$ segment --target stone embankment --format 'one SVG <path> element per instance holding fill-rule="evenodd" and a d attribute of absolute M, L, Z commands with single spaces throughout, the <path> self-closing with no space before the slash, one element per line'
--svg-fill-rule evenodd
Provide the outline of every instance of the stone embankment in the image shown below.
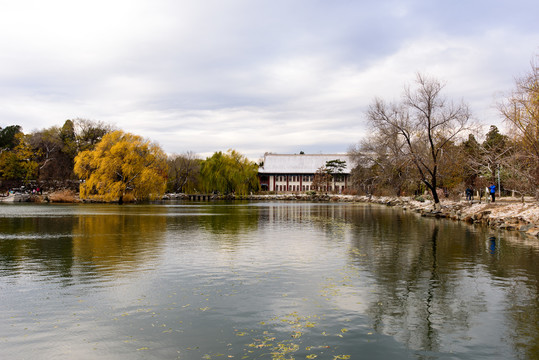
<path fill-rule="evenodd" d="M 502 198 L 495 202 L 463 201 L 457 201 L 442 199 L 440 210 L 434 210 L 433 201 L 429 200 L 418 201 L 410 197 L 377 197 L 323 194 L 312 195 L 302 194 L 277 194 L 275 195 L 252 195 L 241 197 L 228 197 L 228 199 L 263 200 L 300 201 L 343 202 L 375 203 L 390 206 L 397 206 L 407 210 L 414 211 L 426 217 L 446 218 L 453 220 L 486 225 L 492 228 L 519 231 L 535 238 L 539 237 L 539 202 L 530 199 L 524 203 L 518 198 Z"/>

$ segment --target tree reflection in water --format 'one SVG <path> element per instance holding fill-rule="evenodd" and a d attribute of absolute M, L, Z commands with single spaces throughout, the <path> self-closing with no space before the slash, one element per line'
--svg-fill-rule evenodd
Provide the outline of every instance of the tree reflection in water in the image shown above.
<path fill-rule="evenodd" d="M 490 231 L 444 220 L 426 219 L 419 221 L 413 216 L 399 213 L 392 217 L 379 216 L 380 209 L 374 207 L 359 210 L 354 220 L 357 228 L 354 244 L 360 251 L 352 253 L 354 263 L 373 274 L 375 282 L 374 294 L 367 311 L 371 315 L 375 331 L 393 336 L 410 348 L 425 352 L 458 352 L 477 345 L 482 337 L 490 337 L 493 343 L 506 344 L 527 358 L 534 358 L 539 352 L 539 294 L 537 285 L 538 267 L 536 260 L 539 255 L 537 246 L 527 246 L 504 241 L 504 237 L 515 237 L 519 234 L 505 233 L 487 235 Z M 501 313 L 506 313 L 510 320 L 505 323 L 495 319 L 499 314 L 499 306 L 506 307 Z M 372 238 L 364 235 L 370 233 L 376 233 Z M 368 254 L 360 258 L 357 253 Z M 454 234 L 465 234 L 458 238 Z"/>
<path fill-rule="evenodd" d="M 5 210 L 0 219 L 0 274 L 5 285 L 3 303 L 12 308 L 7 325 L 1 328 L 13 355 L 33 341 L 49 346 L 49 341 L 84 342 L 89 333 L 97 340 L 141 338 L 143 328 L 152 330 L 155 321 L 177 327 L 146 334 L 145 340 L 155 341 L 155 348 L 171 350 L 192 348 L 192 342 L 221 354 L 220 344 L 244 345 L 249 342 L 226 332 L 237 327 L 236 320 L 256 336 L 248 341 L 258 346 L 262 331 L 270 329 L 284 341 L 290 341 L 290 331 L 280 331 L 282 317 L 297 313 L 297 319 L 315 318 L 317 323 L 303 329 L 304 335 L 292 339 L 314 345 L 331 345 L 336 354 L 362 354 L 368 345 L 373 354 L 389 350 L 379 348 L 393 343 L 392 354 L 411 349 L 414 358 L 536 358 L 539 351 L 539 260 L 539 242 L 521 237 L 516 233 L 499 232 L 445 220 L 423 219 L 398 209 L 358 204 L 266 203 L 214 204 L 191 205 L 49 207 L 45 206 L 9 207 L 25 213 L 14 215 Z M 34 322 L 25 313 L 37 306 L 46 306 L 38 326 L 29 341 L 23 329 Z M 69 315 L 83 310 L 88 316 L 88 332 L 83 339 L 70 329 L 78 327 L 78 318 L 73 322 Z M 105 355 L 123 354 L 123 341 L 103 345 Z M 32 288 L 37 300 L 21 305 L 18 291 Z M 55 329 L 49 322 L 61 318 L 66 327 L 64 332 Z M 223 338 L 208 345 L 201 336 L 209 333 Z M 19 319 L 23 325 L 13 334 L 12 319 Z M 78 302 L 81 291 L 87 291 L 87 305 Z M 95 318 L 103 321 L 95 328 Z M 240 358 L 241 352 L 228 354 Z"/>

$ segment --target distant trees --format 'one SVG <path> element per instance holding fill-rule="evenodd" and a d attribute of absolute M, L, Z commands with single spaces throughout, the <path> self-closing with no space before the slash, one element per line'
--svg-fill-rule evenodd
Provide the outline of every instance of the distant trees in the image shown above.
<path fill-rule="evenodd" d="M 4 128 L 0 128 L 0 152 L 7 150 L 13 149 L 17 144 L 17 140 L 16 135 L 22 133 L 22 127 L 18 125 L 12 125 Z"/>
<path fill-rule="evenodd" d="M 165 191 L 167 171 L 166 155 L 159 146 L 139 136 L 121 131 L 115 131 L 105 135 L 93 150 L 86 150 L 76 155 L 74 171 L 83 181 L 80 187 L 80 197 L 94 199 L 102 201 L 117 201 L 121 203 L 125 201 L 138 201 L 155 199 L 161 196 Z"/>
<path fill-rule="evenodd" d="M 371 194 L 402 194 L 430 192 L 436 207 L 440 201 L 440 187 L 446 194 L 462 192 L 467 187 L 478 189 L 495 182 L 501 184 L 500 189 L 513 191 L 521 195 L 536 195 L 539 200 L 539 69 L 538 58 L 532 61 L 530 71 L 515 81 L 515 89 L 497 105 L 508 129 L 504 135 L 496 125 L 481 133 L 472 128 L 468 106 L 463 102 L 453 102 L 443 96 L 444 84 L 436 79 L 418 73 L 414 84 L 405 88 L 399 102 L 388 102 L 380 98 L 375 98 L 366 112 L 366 118 L 370 126 L 369 136 L 348 151 L 355 165 L 351 170 L 351 185 L 360 191 Z M 0 128 L 0 180 L 11 180 L 22 183 L 35 180 L 74 181 L 78 176 L 85 180 L 81 190 L 81 196 L 105 200 L 147 199 L 162 193 L 165 179 L 168 192 L 218 191 L 225 194 L 231 193 L 242 194 L 258 190 L 258 165 L 234 150 L 216 152 L 204 161 L 191 152 L 167 157 L 157 145 L 131 134 L 114 131 L 113 127 L 102 122 L 78 118 L 65 121 L 61 127 L 56 126 L 24 134 L 19 124 Z M 334 159 L 316 172 L 312 186 L 320 190 L 327 188 L 346 166 L 342 160 Z"/>
<path fill-rule="evenodd" d="M 332 179 L 332 176 L 329 171 L 327 167 L 321 166 L 323 167 L 318 168 L 314 175 L 313 180 L 311 185 L 311 189 L 317 191 L 326 191 Z"/>
<path fill-rule="evenodd" d="M 76 119 L 72 120 L 66 120 L 62 127 L 54 126 L 26 134 L 22 132 L 21 125 L 11 125 L 0 129 L 0 179 L 26 182 L 30 180 L 65 182 L 76 179 L 73 172 L 75 156 L 81 151 L 93 149 L 106 133 L 110 132 L 114 128 L 104 123 L 85 119 Z"/>
<path fill-rule="evenodd" d="M 258 176 L 258 165 L 254 162 L 249 160 L 238 152 L 234 150 L 229 150 L 225 153 L 220 151 L 215 153 L 201 163 L 200 173 L 204 190 L 208 192 L 217 191 L 225 194 L 234 193 L 240 195 L 248 194 L 251 191 L 257 191 L 259 187 Z"/>
<path fill-rule="evenodd" d="M 467 105 L 463 103 L 456 104 L 445 99 L 442 95 L 444 85 L 439 80 L 418 74 L 415 88 L 407 87 L 404 92 L 402 101 L 398 103 L 387 103 L 381 99 L 376 98 L 366 114 L 376 140 L 382 145 L 377 147 L 379 154 L 372 154 L 374 159 L 379 159 L 381 164 L 385 158 L 394 157 L 400 162 L 384 167 L 388 171 L 398 170 L 398 164 L 409 163 L 413 165 L 421 182 L 428 188 L 433 197 L 436 207 L 440 202 L 437 191 L 441 161 L 444 149 L 448 147 L 462 132 L 469 129 L 470 121 L 470 112 Z M 364 150 L 369 149 L 367 143 Z M 369 146 L 374 149 L 374 143 Z"/>
<path fill-rule="evenodd" d="M 29 135 L 25 135 L 21 132 L 16 132 L 10 144 L 13 148 L 9 151 L 2 151 L 0 155 L 0 177 L 7 180 L 22 180 L 27 181 L 33 179 L 37 176 L 37 172 L 38 164 L 35 158 L 35 154 L 29 142 Z"/>
<path fill-rule="evenodd" d="M 434 79 L 418 74 L 415 88 L 406 88 L 399 103 L 388 103 L 376 98 L 369 108 L 366 116 L 371 128 L 370 136 L 348 150 L 356 166 L 352 170 L 352 181 L 358 189 L 367 193 L 400 194 L 413 191 L 422 193 L 425 188 L 429 190 L 435 203 L 439 202 L 440 192 L 435 189 L 443 188 L 447 195 L 451 190 L 455 193 L 462 192 L 466 187 L 480 191 L 490 184 L 500 185 L 498 189 L 523 195 L 535 195 L 539 199 L 539 68 L 536 62 L 532 62 L 531 70 L 523 77 L 516 79 L 516 88 L 498 106 L 509 132 L 505 135 L 494 124 L 483 134 L 472 128 L 468 107 L 463 103 L 454 104 L 442 97 L 443 84 Z"/>
<path fill-rule="evenodd" d="M 78 118 L 66 120 L 62 126 L 54 126 L 25 134 L 19 125 L 11 125 L 0 129 L 0 180 L 14 180 L 9 182 L 0 182 L 0 186 L 12 186 L 23 185 L 31 181 L 37 181 L 55 186 L 72 187 L 75 182 L 80 179 L 80 197 L 103 201 L 139 201 L 157 198 L 167 190 L 171 192 L 202 192 L 218 191 L 225 194 L 233 193 L 242 195 L 259 189 L 258 174 L 258 165 L 234 150 L 216 153 L 204 161 L 192 152 L 167 156 L 158 145 L 133 134 L 117 131 L 111 126 L 101 122 Z"/>
<path fill-rule="evenodd" d="M 38 178 L 41 180 L 64 179 L 73 179 L 73 160 L 76 153 L 64 152 L 64 143 L 60 134 L 62 129 L 55 126 L 32 133 L 29 140 L 35 153 L 39 166 Z"/>
<path fill-rule="evenodd" d="M 338 181 L 338 176 L 343 173 L 347 165 L 345 160 L 337 159 L 326 161 L 325 166 L 318 168 L 314 175 L 313 180 L 311 186 L 312 190 L 319 191 L 327 191 L 333 185 L 334 181 Z"/>
<path fill-rule="evenodd" d="M 39 180 L 68 179 L 74 179 L 73 169 L 75 156 L 81 151 L 93 149 L 106 133 L 112 131 L 113 127 L 104 123 L 85 119 L 77 119 L 71 120 L 67 119 L 64 123 L 62 127 L 55 126 L 38 131 L 31 134 L 30 142 L 36 154 L 39 165 L 39 172 L 38 176 Z"/>
<path fill-rule="evenodd" d="M 200 169 L 202 160 L 198 158 L 194 152 L 189 151 L 181 155 L 173 154 L 167 158 L 168 170 L 168 176 L 167 191 L 179 193 L 191 192 L 195 192 L 200 182 Z"/>
<path fill-rule="evenodd" d="M 411 190 L 417 184 L 418 178 L 416 171 L 412 166 L 412 163 L 403 150 L 404 144 L 404 140 L 395 133 L 391 135 L 374 133 L 368 138 L 364 139 L 357 145 L 350 148 L 348 153 L 352 160 L 356 165 L 351 172 L 351 178 L 352 182 L 361 191 L 367 194 L 386 194 L 401 195 L 406 192 Z"/>
<path fill-rule="evenodd" d="M 511 159 L 506 165 L 514 174 L 514 179 L 522 179 L 513 184 L 525 193 L 534 192 L 539 199 L 539 71 L 538 56 L 535 61 L 531 61 L 531 68 L 528 74 L 516 80 L 516 84 L 515 88 L 509 96 L 499 104 L 499 110 L 510 129 L 510 135 L 514 142 L 515 150 L 511 155 Z"/>
<path fill-rule="evenodd" d="M 68 121 L 71 121 L 73 129 L 75 146 L 78 152 L 93 149 L 107 133 L 117 130 L 114 126 L 101 121 L 97 121 L 80 118 L 66 121 L 65 127 Z"/>
<path fill-rule="evenodd" d="M 508 136 L 501 134 L 496 126 L 492 125 L 486 134 L 483 142 L 479 143 L 474 136 L 470 134 L 467 140 L 463 142 L 460 149 L 462 155 L 456 154 L 456 156 L 463 156 L 464 161 L 461 171 L 464 175 L 463 179 L 467 187 L 478 188 L 483 188 L 490 184 L 497 183 L 497 179 L 501 177 L 506 179 L 507 171 L 506 162 L 511 155 L 514 149 L 511 141 Z"/>

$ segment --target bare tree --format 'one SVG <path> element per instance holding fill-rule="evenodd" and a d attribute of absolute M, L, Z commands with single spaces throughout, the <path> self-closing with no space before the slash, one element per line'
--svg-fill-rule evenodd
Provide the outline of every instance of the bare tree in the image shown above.
<path fill-rule="evenodd" d="M 392 193 L 398 196 L 402 194 L 415 183 L 417 176 L 414 171 L 408 158 L 404 156 L 402 149 L 405 144 L 403 140 L 396 135 L 391 139 L 380 134 L 373 134 L 368 139 L 364 139 L 356 146 L 349 149 L 348 153 L 355 165 L 352 174 L 352 181 L 355 187 L 368 194 Z"/>
<path fill-rule="evenodd" d="M 322 167 L 318 168 L 314 175 L 312 185 L 311 185 L 313 190 L 318 191 L 327 191 L 327 190 L 332 179 L 332 175 L 331 175 L 326 167 L 322 166 Z"/>
<path fill-rule="evenodd" d="M 171 191 L 179 193 L 184 192 L 189 189 L 192 190 L 196 187 L 200 170 L 200 165 L 201 161 L 194 152 L 189 151 L 181 155 L 172 154 L 167 160 L 168 166 L 168 186 Z"/>
<path fill-rule="evenodd" d="M 536 196 L 539 197 L 539 69 L 539 55 L 536 61 L 531 61 L 531 71 L 526 75 L 516 80 L 516 88 L 504 101 L 499 104 L 499 109 L 506 123 L 509 124 L 513 139 L 516 144 L 519 162 L 512 162 L 515 170 L 523 180 L 524 188 L 532 189 L 535 188 Z"/>
<path fill-rule="evenodd" d="M 413 163 L 417 170 L 421 180 L 432 193 L 435 208 L 439 208 L 440 201 L 437 191 L 440 161 L 445 147 L 458 138 L 459 134 L 469 129 L 471 116 L 468 106 L 462 102 L 457 104 L 446 100 L 441 93 L 445 85 L 438 80 L 418 73 L 415 88 L 406 87 L 401 103 L 386 103 L 377 97 L 367 111 L 367 117 L 375 133 L 389 144 L 401 140 L 404 144 L 398 154 Z"/>
<path fill-rule="evenodd" d="M 114 126 L 106 123 L 102 121 L 97 121 L 86 119 L 81 118 L 77 118 L 72 121 L 74 131 L 76 136 L 77 148 L 78 151 L 93 150 L 96 144 L 101 140 L 104 135 L 118 129 Z"/>

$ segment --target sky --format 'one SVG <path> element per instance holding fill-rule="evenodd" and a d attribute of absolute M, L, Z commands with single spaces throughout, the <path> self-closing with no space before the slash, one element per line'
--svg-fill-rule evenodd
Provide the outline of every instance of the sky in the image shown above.
<path fill-rule="evenodd" d="M 445 81 L 444 96 L 457 102 L 462 100 L 470 106 L 474 119 L 486 126 L 494 124 L 504 129 L 495 105 L 514 88 L 515 79 L 529 72 L 531 62 L 539 53 L 539 2 L 535 0 L 462 0 L 448 1 L 418 0 L 371 1 L 357 0 L 91 0 L 0 0 L 0 126 L 21 125 L 25 133 L 63 124 L 68 119 L 82 118 L 109 123 L 120 129 L 154 140 L 169 154 L 191 151 L 204 158 L 216 151 L 236 150 L 255 161 L 267 153 L 343 153 L 369 134 L 365 113 L 375 97 L 397 102 L 406 86 L 413 83 L 418 72 Z"/>

